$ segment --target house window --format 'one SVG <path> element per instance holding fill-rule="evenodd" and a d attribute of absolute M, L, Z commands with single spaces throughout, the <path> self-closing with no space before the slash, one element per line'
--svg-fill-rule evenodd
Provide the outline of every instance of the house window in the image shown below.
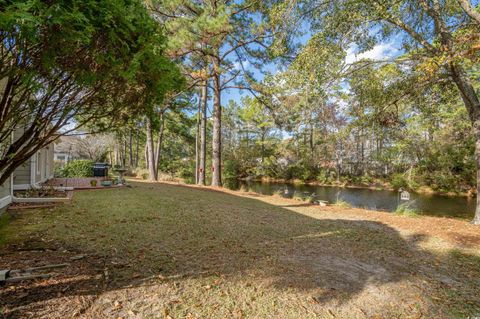
<path fill-rule="evenodd" d="M 57 156 L 57 159 L 60 161 L 64 161 L 65 160 L 65 156 L 64 155 L 61 155 Z"/>
<path fill-rule="evenodd" d="M 36 162 L 37 174 L 40 174 L 41 172 L 41 152 L 39 152 L 41 151 L 37 152 L 37 160 Z"/>

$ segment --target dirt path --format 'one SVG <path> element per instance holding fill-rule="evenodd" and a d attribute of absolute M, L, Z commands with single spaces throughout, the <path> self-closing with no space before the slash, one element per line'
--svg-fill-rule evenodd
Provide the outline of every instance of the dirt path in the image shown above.
<path fill-rule="evenodd" d="M 357 209 L 311 206 L 294 200 L 207 188 L 136 182 L 132 188 L 76 193 L 72 204 L 56 208 L 17 213 L 0 232 L 0 268 L 26 267 L 68 261 L 72 266 L 51 279 L 32 281 L 0 288 L 0 314 L 9 318 L 347 318 L 461 318 L 480 315 L 480 229 L 463 221 L 428 217 L 411 218 Z M 70 261 L 71 256 L 86 255 L 82 260 Z"/>

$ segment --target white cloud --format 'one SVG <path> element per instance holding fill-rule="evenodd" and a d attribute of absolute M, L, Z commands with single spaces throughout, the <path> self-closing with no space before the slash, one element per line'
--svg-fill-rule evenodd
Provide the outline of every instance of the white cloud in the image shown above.
<path fill-rule="evenodd" d="M 346 64 L 350 64 L 356 62 L 362 59 L 380 60 L 393 57 L 399 53 L 399 51 L 392 42 L 387 43 L 380 43 L 370 50 L 359 54 L 356 53 L 357 49 L 355 46 L 351 46 L 347 51 L 347 55 L 345 59 Z"/>

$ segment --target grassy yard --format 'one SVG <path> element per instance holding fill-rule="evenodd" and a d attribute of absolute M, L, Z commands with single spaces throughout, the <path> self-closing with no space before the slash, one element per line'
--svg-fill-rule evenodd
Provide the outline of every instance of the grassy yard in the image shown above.
<path fill-rule="evenodd" d="M 55 208 L 16 213 L 0 219 L 0 269 L 32 266 L 69 261 L 72 265 L 53 278 L 0 287 L 0 316 L 15 318 L 69 318 L 77 316 L 83 318 L 378 318 L 463 318 L 480 315 L 480 229 L 462 221 L 424 217 L 410 218 L 356 209 L 310 206 L 293 200 L 164 184 L 135 183 L 132 188 L 76 192 L 73 203 Z M 83 259 L 70 262 L 71 256 L 86 255 Z"/>

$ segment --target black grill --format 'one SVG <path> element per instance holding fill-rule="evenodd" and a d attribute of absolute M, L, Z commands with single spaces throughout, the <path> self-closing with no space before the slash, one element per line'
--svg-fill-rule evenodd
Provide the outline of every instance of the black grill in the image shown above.
<path fill-rule="evenodd" d="M 93 168 L 94 177 L 104 177 L 108 176 L 108 170 L 109 164 L 105 163 L 94 163 Z"/>

